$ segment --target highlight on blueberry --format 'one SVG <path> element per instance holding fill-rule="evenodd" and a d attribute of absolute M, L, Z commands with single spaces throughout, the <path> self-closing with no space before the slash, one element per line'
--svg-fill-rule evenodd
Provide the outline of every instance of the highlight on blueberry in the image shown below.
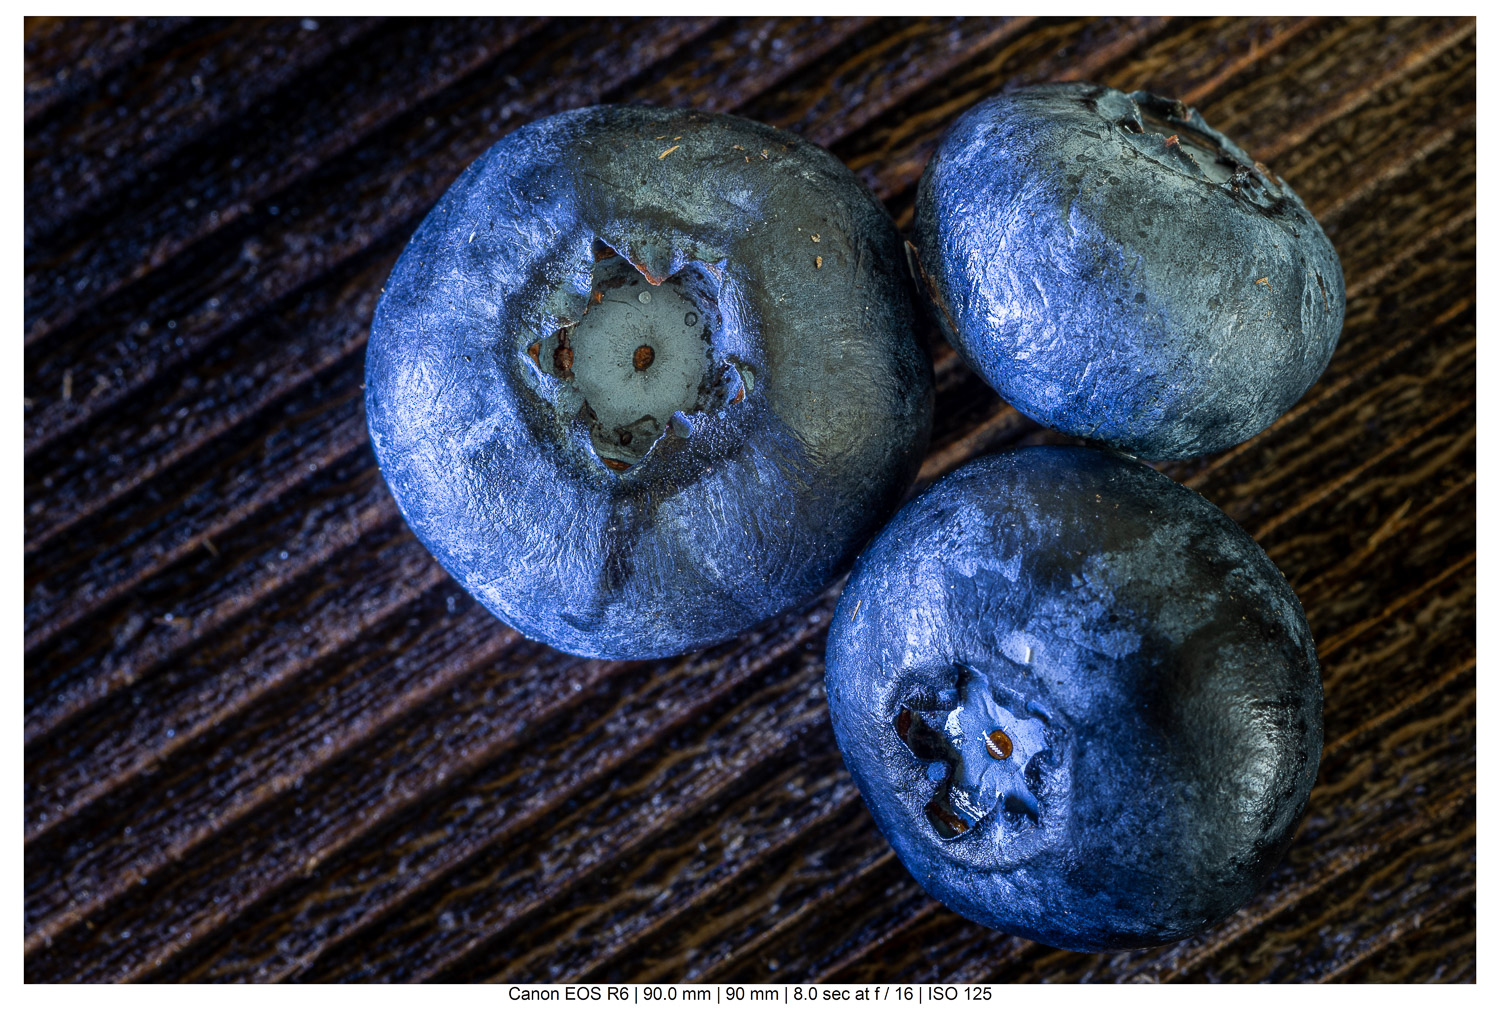
<path fill-rule="evenodd" d="M 860 557 L 839 602 L 828 640 L 826 684 L 838 745 L 875 821 L 913 877 L 933 896 L 973 921 L 1061 948 L 1084 951 L 1146 946 L 1185 938 L 1229 916 L 1253 894 L 1289 845 L 1317 774 L 1322 742 L 1322 692 L 1312 638 L 1296 595 L 1261 548 L 1213 504 L 1137 460 L 1083 447 L 1028 447 L 963 465 L 903 508 Z"/>
<path fill-rule="evenodd" d="M 932 413 L 932 368 L 914 336 L 910 287 L 896 229 L 878 200 L 832 155 L 795 135 L 739 118 L 679 110 L 603 106 L 570 111 L 533 123 L 502 139 L 463 173 L 419 227 L 391 274 L 371 326 L 366 369 L 367 421 L 380 470 L 414 534 L 483 605 L 526 635 L 579 655 L 616 659 L 662 657 L 721 641 L 811 598 L 844 570 L 902 497 L 924 452 Z"/>
<path fill-rule="evenodd" d="M 941 141 L 918 186 L 912 266 L 941 329 L 970 366 L 1017 409 L 1050 427 L 1150 459 L 1187 458 L 1225 449 L 1262 431 L 1297 401 L 1327 367 L 1341 330 L 1346 304 L 1338 253 L 1288 184 L 1179 101 L 1085 83 L 1038 85 L 995 96 L 963 113 Z"/>

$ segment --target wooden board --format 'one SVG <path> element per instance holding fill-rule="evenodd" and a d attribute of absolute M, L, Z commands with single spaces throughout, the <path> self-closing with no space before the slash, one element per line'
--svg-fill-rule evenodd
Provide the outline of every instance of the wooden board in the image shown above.
<path fill-rule="evenodd" d="M 1156 980 L 1473 981 L 1475 973 L 1475 22 L 1471 19 L 701 19 L 620 20 L 606 33 L 587 21 L 33 19 L 26 27 L 25 484 L 25 975 L 30 981 L 501 980 L 921 981 Z M 821 685 L 823 640 L 836 591 L 727 645 L 672 661 L 585 663 L 521 639 L 478 607 L 409 535 L 375 469 L 362 418 L 363 343 L 380 286 L 413 227 L 461 169 L 498 137 L 535 117 L 595 102 L 635 102 L 733 111 L 805 134 L 851 164 L 909 230 L 915 184 L 939 134 L 959 111 L 1002 86 L 1084 78 L 1182 96 L 1297 187 L 1340 251 L 1348 280 L 1348 323 L 1328 373 L 1292 411 L 1258 438 L 1215 458 L 1159 466 L 1224 508 L 1265 546 L 1301 596 L 1317 639 L 1327 693 L 1327 745 L 1310 812 L 1287 858 L 1248 908 L 1203 936 L 1166 948 L 1109 955 L 1067 954 L 973 926 L 929 899 L 904 872 L 864 810 L 834 746 Z M 977 454 L 1055 438 L 1008 407 L 938 345 L 938 415 L 923 484 Z"/>

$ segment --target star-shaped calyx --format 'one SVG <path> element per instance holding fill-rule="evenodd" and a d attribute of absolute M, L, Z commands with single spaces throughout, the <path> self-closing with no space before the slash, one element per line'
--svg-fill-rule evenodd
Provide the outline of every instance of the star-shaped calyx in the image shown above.
<path fill-rule="evenodd" d="M 926 808 L 927 817 L 941 837 L 952 839 L 970 831 L 986 816 L 998 809 L 1017 822 L 1038 820 L 1040 809 L 1025 777 L 1033 758 L 1047 749 L 1046 728 L 1042 719 L 1018 716 L 997 701 L 987 681 L 975 673 L 965 673 L 956 689 L 948 692 L 938 708 L 915 708 L 904 704 L 892 721 L 900 738 L 920 760 L 929 761 L 928 776 L 938 785 Z"/>

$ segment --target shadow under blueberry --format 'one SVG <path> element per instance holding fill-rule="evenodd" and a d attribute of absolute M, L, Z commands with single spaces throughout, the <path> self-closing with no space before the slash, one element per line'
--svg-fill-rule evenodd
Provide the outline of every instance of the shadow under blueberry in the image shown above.
<path fill-rule="evenodd" d="M 988 680 L 976 670 L 959 669 L 953 677 L 953 687 L 936 692 L 936 707 L 915 705 L 917 698 L 908 699 L 891 720 L 898 736 L 919 760 L 928 762 L 927 777 L 938 786 L 925 808 L 927 818 L 939 836 L 946 840 L 956 839 L 976 827 L 987 816 L 998 811 L 1013 828 L 1029 828 L 1039 824 L 1041 808 L 1034 791 L 1040 787 L 1041 769 L 1050 755 L 1045 718 L 1015 714 L 998 700 Z"/>

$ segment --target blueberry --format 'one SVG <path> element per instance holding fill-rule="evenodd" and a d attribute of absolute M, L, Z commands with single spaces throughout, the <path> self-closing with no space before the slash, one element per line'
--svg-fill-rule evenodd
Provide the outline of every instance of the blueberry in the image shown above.
<path fill-rule="evenodd" d="M 1305 807 L 1318 768 L 1322 739 L 1322 692 L 1313 644 L 1299 600 L 1261 548 L 1214 505 L 1136 460 L 1082 447 L 1031 447 L 970 462 L 903 508 L 860 558 L 841 597 L 828 642 L 826 684 L 839 747 L 864 799 L 903 863 L 928 892 L 973 921 L 1065 949 L 1090 951 L 1165 943 L 1203 930 L 1242 906 L 1282 855 Z"/>
<path fill-rule="evenodd" d="M 1261 431 L 1297 401 L 1327 366 L 1342 327 L 1346 299 L 1340 260 L 1323 231 L 1287 184 L 1179 101 L 1084 84 L 1030 87 L 989 99 L 963 114 L 942 141 L 920 181 L 916 210 L 914 267 L 940 326 L 971 367 L 1019 410 L 1048 426 L 1148 458 L 1187 458 L 1227 448 Z"/>
<path fill-rule="evenodd" d="M 379 467 L 412 531 L 483 605 L 526 635 L 579 655 L 617 659 L 663 657 L 725 639 L 805 601 L 845 570 L 909 485 L 925 448 L 932 412 L 931 365 L 914 337 L 911 295 L 897 232 L 880 203 L 829 153 L 791 134 L 739 118 L 676 110 L 599 106 L 552 116 L 506 136 L 464 172 L 425 219 L 394 268 L 374 317 L 367 355 L 367 419 Z"/>

